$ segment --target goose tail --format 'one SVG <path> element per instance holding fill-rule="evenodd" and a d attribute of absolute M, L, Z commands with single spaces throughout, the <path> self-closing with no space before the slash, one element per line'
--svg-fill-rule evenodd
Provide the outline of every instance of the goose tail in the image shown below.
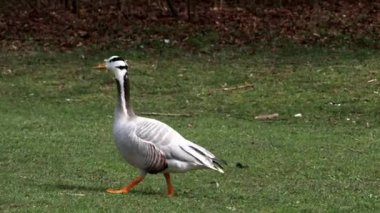
<path fill-rule="evenodd" d="M 181 146 L 181 149 L 194 158 L 196 162 L 210 169 L 217 171 L 221 173 L 225 173 L 224 172 L 222 164 L 225 164 L 225 162 L 217 158 L 209 151 L 202 147 L 191 142 L 188 142 L 188 144 L 184 146 Z"/>
<path fill-rule="evenodd" d="M 223 174 L 224 173 L 223 166 L 220 164 L 224 164 L 225 162 L 220 160 L 217 158 L 212 158 L 212 162 L 214 167 L 212 168 L 215 170 Z"/>

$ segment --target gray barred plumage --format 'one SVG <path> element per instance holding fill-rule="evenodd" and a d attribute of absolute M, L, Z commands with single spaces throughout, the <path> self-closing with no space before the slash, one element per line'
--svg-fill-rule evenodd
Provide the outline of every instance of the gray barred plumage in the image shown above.
<path fill-rule="evenodd" d="M 147 166 L 143 169 L 149 173 L 154 174 L 158 173 L 165 170 L 168 166 L 167 162 L 166 164 L 166 159 L 164 155 L 157 148 L 157 147 L 152 144 L 149 144 L 148 147 L 148 151 L 145 157 L 145 162 L 143 163 Z"/>

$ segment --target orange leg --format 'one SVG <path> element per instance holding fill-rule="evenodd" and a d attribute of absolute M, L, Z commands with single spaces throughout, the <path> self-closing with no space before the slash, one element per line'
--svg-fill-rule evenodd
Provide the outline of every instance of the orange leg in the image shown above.
<path fill-rule="evenodd" d="M 107 192 L 115 194 L 126 194 L 135 186 L 141 182 L 144 178 L 144 176 L 139 176 L 135 178 L 128 184 L 129 185 L 123 187 L 119 189 L 107 189 Z"/>
<path fill-rule="evenodd" d="M 167 195 L 168 197 L 172 197 L 174 194 L 174 188 L 171 181 L 170 174 L 168 173 L 164 173 L 165 179 L 166 179 L 167 187 L 168 190 Z"/>

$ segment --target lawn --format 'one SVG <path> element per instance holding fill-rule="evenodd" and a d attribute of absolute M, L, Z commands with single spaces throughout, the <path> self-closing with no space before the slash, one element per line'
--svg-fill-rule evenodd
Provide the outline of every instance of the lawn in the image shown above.
<path fill-rule="evenodd" d="M 366 212 L 377 212 L 380 207 L 380 51 L 361 49 L 328 50 L 317 48 L 291 47 L 280 50 L 259 50 L 253 53 L 236 50 L 227 50 L 210 54 L 198 54 L 167 50 L 157 54 L 141 50 L 120 51 L 88 50 L 78 50 L 68 53 L 49 53 L 41 51 L 21 53 L 13 52 L 0 52 L 0 150 L 0 212 L 26 212 L 77 211 L 150 212 L 157 211 L 176 212 L 191 211 L 214 212 L 327 212 L 345 211 Z M 153 117 L 167 123 L 187 138 L 209 149 L 226 162 L 225 174 L 205 170 L 173 175 L 173 181 L 176 191 L 174 198 L 167 198 L 165 181 L 162 175 L 150 175 L 128 195 L 106 194 L 107 187 L 120 187 L 138 174 L 137 170 L 126 164 L 118 154 L 112 138 L 112 121 L 116 91 L 112 74 L 92 69 L 93 65 L 114 54 L 128 58 L 130 70 L 132 103 L 136 113 Z M 255 120 L 256 115 L 278 113 L 279 117 L 272 120 Z M 254 84 L 254 88 L 244 88 L 227 91 L 221 88 L 233 88 L 248 83 Z M 185 116 L 147 115 L 150 113 L 174 113 Z M 300 113 L 300 117 L 293 116 Z"/>

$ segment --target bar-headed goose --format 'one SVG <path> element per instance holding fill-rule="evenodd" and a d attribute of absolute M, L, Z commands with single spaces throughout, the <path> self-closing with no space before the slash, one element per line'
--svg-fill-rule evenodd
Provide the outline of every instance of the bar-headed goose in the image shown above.
<path fill-rule="evenodd" d="M 219 160 L 209 151 L 202 147 L 184 138 L 176 131 L 169 126 L 157 120 L 138 116 L 133 111 L 130 101 L 130 86 L 128 69 L 128 65 L 126 61 L 120 57 L 113 56 L 108 59 L 104 59 L 105 63 L 98 65 L 97 68 L 106 68 L 114 73 L 118 92 L 118 101 L 114 115 L 113 132 L 117 148 L 128 163 L 140 170 L 140 174 L 127 185 L 119 189 L 108 189 L 107 192 L 120 194 L 127 193 L 135 186 L 142 181 L 147 173 L 155 174 L 158 173 L 163 173 L 165 177 L 167 185 L 167 194 L 170 198 L 174 193 L 174 189 L 170 177 L 170 172 L 183 172 L 195 169 L 211 169 L 223 173 L 224 172 Z"/>

